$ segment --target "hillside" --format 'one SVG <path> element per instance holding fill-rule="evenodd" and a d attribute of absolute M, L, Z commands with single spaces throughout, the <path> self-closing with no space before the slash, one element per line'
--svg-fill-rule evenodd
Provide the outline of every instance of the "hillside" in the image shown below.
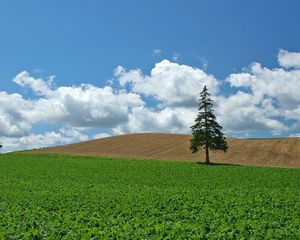
<path fill-rule="evenodd" d="M 189 149 L 189 143 L 190 135 L 174 134 L 166 134 L 148 133 L 146 134 L 135 134 L 116 136 L 61 146 L 32 150 L 33 152 L 44 153 L 53 153 L 78 155 L 97 156 L 120 157 L 153 159 L 174 160 L 197 161 L 203 161 L 205 152 L 201 151 L 196 154 L 192 154 Z M 228 163 L 246 165 L 275 166 L 292 167 L 300 167 L 300 138 L 286 138 L 282 139 L 228 139 L 229 150 L 226 154 L 222 152 L 211 153 L 211 161 L 218 163 Z"/>

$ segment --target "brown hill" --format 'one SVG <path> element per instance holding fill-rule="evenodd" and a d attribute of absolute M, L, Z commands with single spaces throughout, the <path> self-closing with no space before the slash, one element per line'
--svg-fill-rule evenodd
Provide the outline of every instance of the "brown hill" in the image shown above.
<path fill-rule="evenodd" d="M 202 151 L 196 154 L 192 154 L 189 149 L 189 140 L 192 135 L 172 134 L 166 134 L 148 133 L 146 134 L 135 134 L 116 136 L 89 141 L 54 147 L 32 150 L 33 152 L 44 153 L 73 154 L 71 155 L 101 156 L 138 158 L 153 159 L 172 160 L 195 161 L 204 161 L 204 152 Z M 219 152 L 211 153 L 211 161 L 218 163 L 228 163 L 246 165 L 275 166 L 288 167 L 300 167 L 300 138 L 286 138 L 282 139 L 227 139 L 229 147 L 228 153 Z"/>

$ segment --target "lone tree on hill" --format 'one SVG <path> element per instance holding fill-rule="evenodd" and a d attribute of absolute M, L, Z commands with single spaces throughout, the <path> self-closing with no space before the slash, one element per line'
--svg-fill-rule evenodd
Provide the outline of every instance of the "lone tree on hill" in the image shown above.
<path fill-rule="evenodd" d="M 198 109 L 198 114 L 195 120 L 195 124 L 191 128 L 193 137 L 190 141 L 191 145 L 190 146 L 192 153 L 196 153 L 198 151 L 203 147 L 205 148 L 206 158 L 205 164 L 210 164 L 209 155 L 209 149 L 214 151 L 215 150 L 221 150 L 226 152 L 228 148 L 226 140 L 222 132 L 222 128 L 216 121 L 216 117 L 214 116 L 212 99 L 210 98 L 211 94 L 208 91 L 207 87 L 205 86 L 200 94 Z"/>

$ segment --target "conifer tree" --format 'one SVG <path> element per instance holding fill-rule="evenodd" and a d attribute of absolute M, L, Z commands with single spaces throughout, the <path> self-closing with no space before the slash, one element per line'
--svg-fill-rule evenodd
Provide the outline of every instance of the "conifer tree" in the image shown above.
<path fill-rule="evenodd" d="M 228 148 L 226 140 L 222 131 L 222 127 L 216 122 L 216 118 L 213 112 L 213 103 L 211 98 L 211 94 L 208 91 L 207 87 L 205 86 L 200 94 L 198 109 L 198 114 L 195 120 L 195 124 L 191 128 L 193 137 L 190 141 L 191 145 L 190 146 L 192 153 L 195 153 L 201 149 L 202 146 L 205 149 L 206 159 L 205 163 L 210 164 L 209 155 L 209 149 L 214 151 L 219 150 L 226 152 Z"/>

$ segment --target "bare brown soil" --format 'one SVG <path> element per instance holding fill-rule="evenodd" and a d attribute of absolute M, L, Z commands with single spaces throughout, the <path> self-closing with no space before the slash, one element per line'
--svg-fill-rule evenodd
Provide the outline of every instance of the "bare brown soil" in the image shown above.
<path fill-rule="evenodd" d="M 135 134 L 116 136 L 89 141 L 54 147 L 32 150 L 33 152 L 44 153 L 50 153 L 93 156 L 122 157 L 131 158 L 157 159 L 168 160 L 193 161 L 202 161 L 205 159 L 204 152 L 201 151 L 196 154 L 191 153 L 189 147 L 191 135 L 173 134 L 166 134 L 148 133 L 146 134 Z M 291 167 L 300 167 L 300 138 L 284 138 L 280 139 L 227 139 L 229 148 L 226 154 L 222 152 L 211 152 L 210 158 L 212 162 L 218 163 L 248 165 L 270 166 Z"/>

